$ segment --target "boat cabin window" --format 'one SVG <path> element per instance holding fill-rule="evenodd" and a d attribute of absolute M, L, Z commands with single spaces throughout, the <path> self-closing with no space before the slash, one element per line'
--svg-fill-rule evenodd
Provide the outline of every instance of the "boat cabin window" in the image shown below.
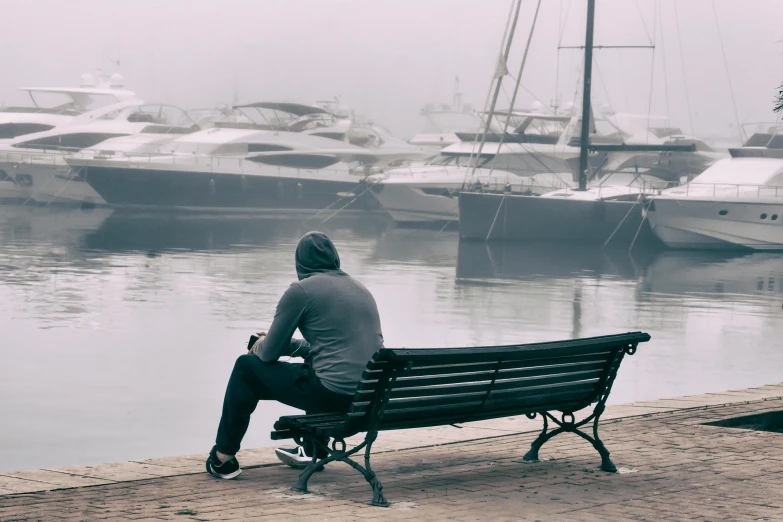
<path fill-rule="evenodd" d="M 430 165 L 455 166 L 470 166 L 483 167 L 494 157 L 490 155 L 482 155 L 480 158 L 474 155 L 471 162 L 469 154 L 441 154 L 436 156 L 427 163 Z"/>
<path fill-rule="evenodd" d="M 0 182 L 9 182 L 13 184 L 15 184 L 16 183 L 13 177 L 8 174 L 5 170 L 0 169 Z"/>
<path fill-rule="evenodd" d="M 783 149 L 783 135 L 775 135 L 769 142 L 767 146 L 767 148 L 774 149 Z"/>
<path fill-rule="evenodd" d="M 301 169 L 321 169 L 336 164 L 341 160 L 338 157 L 313 154 L 270 154 L 246 158 L 252 161 L 268 165 Z"/>
<path fill-rule="evenodd" d="M 559 118 L 555 119 L 525 116 L 527 117 L 521 118 L 515 114 L 510 117 L 510 123 L 516 125 L 514 132 L 518 134 L 523 134 L 527 136 L 536 136 L 543 139 L 537 142 L 556 143 L 568 124 L 569 118 Z"/>
<path fill-rule="evenodd" d="M 234 143 L 227 143 L 218 146 L 211 151 L 211 154 L 220 155 L 244 155 L 249 153 L 262 152 L 280 152 L 294 150 L 290 147 L 276 144 L 262 143 L 252 143 L 236 142 Z"/>
<path fill-rule="evenodd" d="M 261 143 L 248 143 L 247 148 L 248 152 L 269 152 L 286 151 L 290 151 L 294 148 L 286 146 L 277 144 Z"/>
<path fill-rule="evenodd" d="M 746 147 L 767 147 L 770 141 L 773 137 L 773 134 L 761 133 L 755 133 L 749 138 L 743 146 Z"/>
<path fill-rule="evenodd" d="M 322 137 L 339 141 L 343 141 L 345 137 L 345 133 L 339 132 L 323 131 L 325 132 L 314 132 L 310 134 L 312 135 Z"/>
<path fill-rule="evenodd" d="M 54 126 L 45 124 L 35 123 L 5 123 L 0 125 L 0 139 L 9 139 L 28 134 L 46 131 L 54 128 Z"/>
<path fill-rule="evenodd" d="M 155 117 L 151 114 L 143 112 L 136 112 L 129 115 L 127 119 L 128 122 L 138 122 L 157 123 Z"/>
<path fill-rule="evenodd" d="M 47 150 L 76 151 L 96 145 L 108 139 L 127 135 L 119 133 L 73 133 L 44 137 L 11 145 L 16 148 L 25 148 Z"/>
<path fill-rule="evenodd" d="M 187 134 L 195 132 L 196 129 L 187 127 L 174 126 L 166 125 L 148 125 L 143 128 L 139 133 L 156 134 Z"/>

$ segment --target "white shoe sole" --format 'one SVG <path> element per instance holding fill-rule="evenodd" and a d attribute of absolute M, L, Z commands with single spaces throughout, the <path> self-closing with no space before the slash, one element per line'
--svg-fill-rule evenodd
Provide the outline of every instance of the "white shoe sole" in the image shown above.
<path fill-rule="evenodd" d="M 302 460 L 295 455 L 289 453 L 279 448 L 275 449 L 275 453 L 279 460 L 285 464 L 293 468 L 298 469 L 303 469 L 307 467 L 310 463 L 312 459 L 308 457 L 307 460 Z"/>
<path fill-rule="evenodd" d="M 226 474 L 220 474 L 214 471 L 214 468 L 210 467 L 211 470 L 210 475 L 216 478 L 228 480 L 235 478 L 241 474 L 242 473 L 242 469 L 241 468 L 236 471 L 232 473 Z"/>

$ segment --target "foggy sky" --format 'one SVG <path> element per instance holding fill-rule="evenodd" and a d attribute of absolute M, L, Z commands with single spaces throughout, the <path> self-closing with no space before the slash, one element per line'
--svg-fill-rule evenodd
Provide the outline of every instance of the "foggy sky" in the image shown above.
<path fill-rule="evenodd" d="M 190 108 L 264 100 L 310 102 L 340 95 L 343 103 L 406 138 L 421 130 L 425 121 L 418 114 L 426 102 L 450 102 L 455 75 L 460 77 L 464 101 L 483 108 L 511 0 L 236 0 L 202 1 L 29 0 L 1 3 L 5 24 L 0 34 L 0 104 L 20 103 L 26 98 L 15 91 L 20 86 L 75 86 L 81 74 L 98 69 L 123 74 L 126 85 L 148 102 L 166 102 Z M 692 118 L 696 134 L 736 135 L 734 111 L 710 0 L 677 1 L 679 16 L 675 17 L 673 0 L 596 0 L 596 45 L 645 45 L 655 38 L 656 50 L 596 50 L 593 90 L 595 103 L 608 103 L 618 112 L 647 113 L 651 98 L 651 113 L 670 117 L 687 132 Z M 775 89 L 783 80 L 783 3 L 779 0 L 715 0 L 740 122 L 775 120 L 771 108 Z M 563 45 L 583 44 L 586 0 L 544 0 L 522 83 L 547 105 L 559 94 L 561 103 L 575 99 L 582 51 L 556 49 L 560 39 Z M 535 7 L 535 0 L 524 0 L 509 67 L 516 76 Z M 523 92 L 517 106 L 530 106 L 535 98 Z M 514 82 L 505 84 L 509 95 Z M 500 105 L 509 105 L 502 95 Z"/>

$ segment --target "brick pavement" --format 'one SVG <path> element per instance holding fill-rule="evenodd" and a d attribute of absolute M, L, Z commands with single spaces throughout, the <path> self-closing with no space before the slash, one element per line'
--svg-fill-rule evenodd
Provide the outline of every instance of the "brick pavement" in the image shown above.
<path fill-rule="evenodd" d="M 105 483 L 111 479 L 73 474 L 88 483 L 81 484 L 64 473 L 61 486 L 76 488 L 3 495 L 11 480 L 35 481 L 30 472 L 16 476 L 0 475 L 0 520 L 286 520 L 311 516 L 314 520 L 435 519 L 466 520 L 783 520 L 783 434 L 703 425 L 711 421 L 767 411 L 783 411 L 783 398 L 744 400 L 759 395 L 750 393 L 729 404 L 655 412 L 603 421 L 600 432 L 620 472 L 612 475 L 598 470 L 600 459 L 591 445 L 572 434 L 559 435 L 542 447 L 540 463 L 525 463 L 521 458 L 536 434 L 499 431 L 473 440 L 426 447 L 388 448 L 372 459 L 391 507 L 386 509 L 367 506 L 372 491 L 357 471 L 337 462 L 310 480 L 311 494 L 302 495 L 289 491 L 297 472 L 275 462 L 270 449 L 255 450 L 255 464 L 234 481 L 217 481 L 194 467 L 204 465 L 200 458 L 170 459 L 184 474 L 167 476 L 153 464 L 133 463 L 126 481 Z M 51 482 L 52 471 L 36 475 Z M 120 463 L 114 467 L 115 478 L 124 469 Z M 443 434 L 462 430 L 439 428 Z"/>

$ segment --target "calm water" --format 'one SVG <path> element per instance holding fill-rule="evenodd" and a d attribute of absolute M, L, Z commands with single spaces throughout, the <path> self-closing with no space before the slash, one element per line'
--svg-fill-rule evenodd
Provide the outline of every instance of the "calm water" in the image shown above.
<path fill-rule="evenodd" d="M 645 329 L 654 339 L 623 364 L 611 401 L 619 403 L 775 383 L 783 380 L 783 259 L 780 254 L 633 253 L 538 245 L 459 244 L 455 233 L 420 230 L 396 230 L 369 219 L 303 223 L 301 219 L 207 219 L 8 207 L 0 209 L 0 471 L 39 468 L 205 452 L 212 446 L 224 387 L 235 357 L 242 353 L 249 333 L 269 326 L 277 299 L 294 278 L 293 250 L 300 235 L 316 227 L 334 237 L 346 270 L 369 286 L 379 304 L 387 346 L 431 347 L 529 342 Z M 273 420 L 290 409 L 262 402 L 254 417 L 246 446 L 268 445 Z"/>

